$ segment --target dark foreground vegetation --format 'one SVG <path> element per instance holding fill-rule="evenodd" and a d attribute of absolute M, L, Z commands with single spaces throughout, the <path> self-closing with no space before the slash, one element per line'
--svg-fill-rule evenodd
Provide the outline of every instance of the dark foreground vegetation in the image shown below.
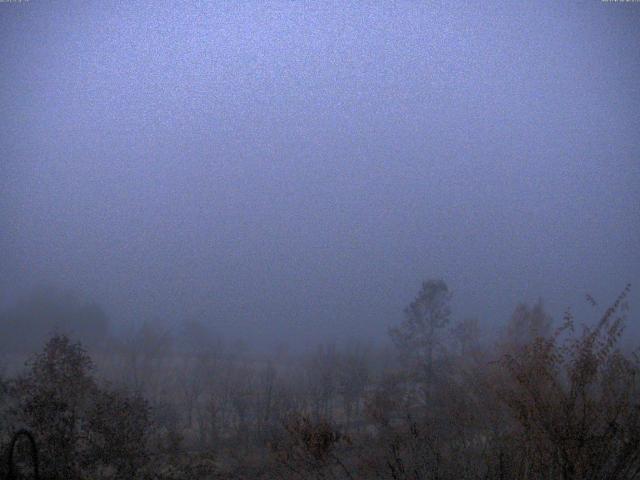
<path fill-rule="evenodd" d="M 480 328 L 476 320 L 453 321 L 449 307 L 450 293 L 443 281 L 427 281 L 406 311 L 405 320 L 390 330 L 393 351 L 354 343 L 338 347 L 324 346 L 304 355 L 281 352 L 267 358 L 223 345 L 201 323 L 187 323 L 179 334 L 169 335 L 148 324 L 124 340 L 99 340 L 106 330 L 104 316 L 97 314 L 100 335 L 87 336 L 88 348 L 60 333 L 48 338 L 40 352 L 28 359 L 25 370 L 0 376 L 0 441 L 6 447 L 14 431 L 24 428 L 32 432 L 38 444 L 41 479 L 397 479 L 631 479 L 640 477 L 640 398 L 638 390 L 638 358 L 619 346 L 626 316 L 628 286 L 593 325 L 578 324 L 569 310 L 562 321 L 554 324 L 541 305 L 519 305 L 501 333 L 490 342 L 480 342 Z M 24 478 L 29 478 L 28 444 L 19 441 L 14 459 Z"/>

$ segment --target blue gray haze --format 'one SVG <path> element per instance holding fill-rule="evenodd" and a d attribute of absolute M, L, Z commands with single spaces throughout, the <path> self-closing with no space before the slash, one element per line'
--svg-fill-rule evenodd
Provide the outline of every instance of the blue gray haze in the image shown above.
<path fill-rule="evenodd" d="M 302 344 L 344 338 L 383 339 L 426 278 L 444 278 L 454 293 L 454 317 L 476 316 L 490 328 L 504 323 L 518 302 L 542 299 L 555 319 L 570 305 L 580 312 L 587 292 L 603 303 L 610 301 L 630 282 L 632 312 L 640 303 L 640 4 L 598 1 L 366 2 L 272 2 L 54 1 L 0 2 L 0 306 L 7 306 L 38 285 L 58 285 L 100 302 L 116 326 L 201 319 L 224 336 L 240 337 L 255 345 Z"/>

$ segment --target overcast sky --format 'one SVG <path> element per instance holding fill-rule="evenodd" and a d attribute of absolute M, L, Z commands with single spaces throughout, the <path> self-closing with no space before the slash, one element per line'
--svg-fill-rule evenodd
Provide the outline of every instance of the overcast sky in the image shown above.
<path fill-rule="evenodd" d="M 519 301 L 542 299 L 557 318 L 568 305 L 581 306 L 588 291 L 603 303 L 613 300 L 628 281 L 636 285 L 630 297 L 637 317 L 640 295 L 640 4 L 591 1 L 373 2 L 255 2 L 32 1 L 0 5 L 0 300 L 5 306 L 37 284 L 48 283 L 71 288 L 102 303 L 114 322 L 205 320 L 225 335 L 244 336 L 251 342 L 306 342 L 346 336 L 382 337 L 417 292 L 423 279 L 442 276 L 455 293 L 454 317 L 475 315 L 488 325 L 502 324 Z"/>

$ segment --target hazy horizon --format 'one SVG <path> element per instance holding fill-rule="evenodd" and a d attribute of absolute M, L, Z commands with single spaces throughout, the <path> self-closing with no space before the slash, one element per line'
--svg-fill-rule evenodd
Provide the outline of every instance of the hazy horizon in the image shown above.
<path fill-rule="evenodd" d="M 197 318 L 223 335 L 259 345 L 310 343 L 346 337 L 383 338 L 427 278 L 443 278 L 452 290 L 454 318 L 474 316 L 491 329 L 505 322 L 518 302 L 541 299 L 556 319 L 568 305 L 580 312 L 587 292 L 605 306 L 630 282 L 632 315 L 636 315 L 640 270 L 640 10 L 633 5 L 601 2 L 482 2 L 469 8 L 451 1 L 440 5 L 333 3 L 179 4 L 175 2 L 0 2 L 0 107 L 5 121 L 0 134 L 0 307 L 5 308 L 38 284 L 51 284 L 71 289 L 103 305 L 114 325 L 125 326 L 147 320 L 174 323 Z"/>

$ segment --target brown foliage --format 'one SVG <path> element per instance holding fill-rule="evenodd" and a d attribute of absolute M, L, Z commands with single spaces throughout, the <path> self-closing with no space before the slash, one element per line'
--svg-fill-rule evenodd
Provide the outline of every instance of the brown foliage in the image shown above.
<path fill-rule="evenodd" d="M 512 381 L 503 391 L 503 398 L 520 426 L 516 433 L 525 475 L 532 478 L 593 479 L 615 478 L 620 479 L 635 478 L 640 470 L 640 410 L 638 384 L 638 365 L 624 356 L 617 346 L 624 322 L 624 316 L 617 316 L 629 291 L 628 285 L 613 305 L 605 313 L 595 328 L 585 327 L 579 336 L 570 335 L 574 330 L 574 318 L 567 313 L 563 326 L 550 338 L 539 337 L 516 352 L 505 356 L 502 363 L 509 373 Z"/>

